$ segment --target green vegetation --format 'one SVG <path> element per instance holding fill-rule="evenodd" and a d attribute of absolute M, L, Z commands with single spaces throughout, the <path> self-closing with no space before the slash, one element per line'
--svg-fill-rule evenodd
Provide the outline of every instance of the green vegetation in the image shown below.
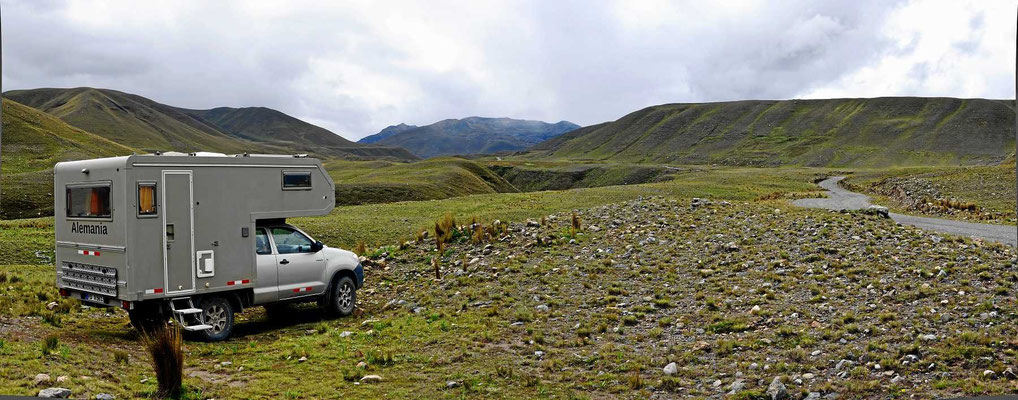
<path fill-rule="evenodd" d="M 517 192 L 516 188 L 504 179 L 483 166 L 473 161 L 457 158 L 438 158 L 412 163 L 399 163 L 383 161 L 356 162 L 339 160 L 326 162 L 325 167 L 335 181 L 337 205 L 367 204 L 400 201 L 430 200 L 469 195 L 511 192 Z"/>
<path fill-rule="evenodd" d="M 742 101 L 719 103 L 658 105 L 634 112 L 612 122 L 580 129 L 539 144 L 522 157 L 530 159 L 562 159 L 582 161 L 640 162 L 774 166 L 787 165 L 842 167 L 878 167 L 924 165 L 964 165 L 997 164 L 1010 156 L 1015 145 L 1014 101 L 972 99 L 899 97 L 895 98 L 764 101 Z"/>

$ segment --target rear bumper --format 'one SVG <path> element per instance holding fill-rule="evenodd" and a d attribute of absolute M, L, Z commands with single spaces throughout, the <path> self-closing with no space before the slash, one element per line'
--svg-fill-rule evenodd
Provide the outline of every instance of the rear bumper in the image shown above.
<path fill-rule="evenodd" d="M 356 279 L 356 286 L 359 290 L 362 286 L 363 288 L 364 278 L 364 271 L 363 267 L 359 262 L 358 264 L 354 270 L 354 272 Z"/>

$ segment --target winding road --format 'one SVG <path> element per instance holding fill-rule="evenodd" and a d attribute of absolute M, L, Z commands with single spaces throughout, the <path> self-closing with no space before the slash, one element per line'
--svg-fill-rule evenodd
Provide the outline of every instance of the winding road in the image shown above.
<path fill-rule="evenodd" d="M 1018 227 L 1012 226 L 965 222 L 945 219 L 913 216 L 894 213 L 890 213 L 890 217 L 897 223 L 918 227 L 923 229 L 958 235 L 962 235 L 1004 243 L 1014 246 L 1018 246 Z M 867 208 L 871 205 L 869 197 L 863 194 L 851 192 L 841 187 L 838 183 L 846 177 L 840 176 L 828 178 L 818 184 L 827 191 L 828 198 L 806 199 L 795 200 L 793 204 L 804 207 L 815 208 L 823 208 L 833 210 L 855 210 Z"/>

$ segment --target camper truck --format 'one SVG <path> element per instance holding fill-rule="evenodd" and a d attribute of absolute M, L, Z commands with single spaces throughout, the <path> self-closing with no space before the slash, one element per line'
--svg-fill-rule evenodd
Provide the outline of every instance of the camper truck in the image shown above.
<path fill-rule="evenodd" d="M 124 308 L 136 328 L 143 329 L 172 321 L 202 339 L 212 341 L 227 339 L 233 329 L 233 314 L 251 306 L 316 301 L 328 312 L 345 316 L 353 311 L 357 291 L 364 283 L 363 269 L 354 253 L 326 246 L 301 230 L 286 223 L 286 218 L 327 215 L 335 206 L 335 185 L 318 160 L 302 155 L 235 155 L 169 152 L 57 163 L 54 175 L 56 282 L 62 296 L 76 298 L 89 305 Z"/>

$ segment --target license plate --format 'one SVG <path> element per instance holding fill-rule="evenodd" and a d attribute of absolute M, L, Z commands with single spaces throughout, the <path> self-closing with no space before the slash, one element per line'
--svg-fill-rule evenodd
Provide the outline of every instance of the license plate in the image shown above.
<path fill-rule="evenodd" d="M 99 295 L 88 293 L 83 294 L 83 299 L 87 301 L 105 304 L 106 303 L 105 298 Z"/>

